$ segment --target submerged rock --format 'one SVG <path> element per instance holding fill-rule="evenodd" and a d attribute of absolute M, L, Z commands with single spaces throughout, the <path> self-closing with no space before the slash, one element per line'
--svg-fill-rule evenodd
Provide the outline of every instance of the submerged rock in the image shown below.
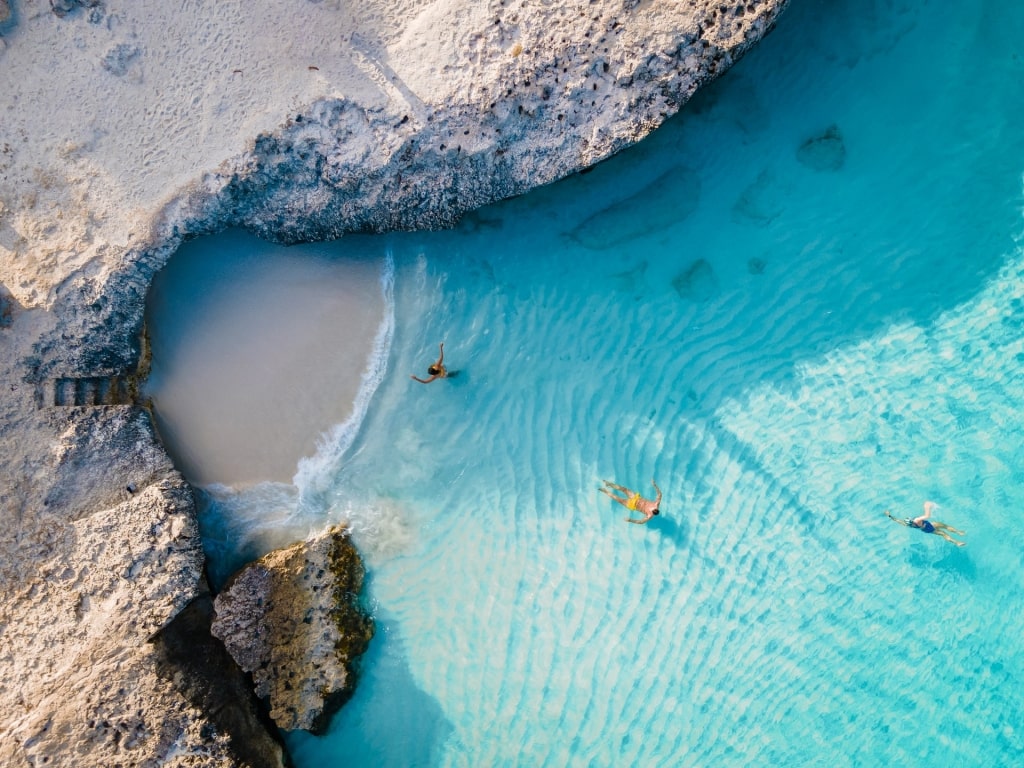
<path fill-rule="evenodd" d="M 216 599 L 212 633 L 220 639 L 242 669 L 252 674 L 257 695 L 268 700 L 272 720 L 284 730 L 304 729 L 317 733 L 324 732 L 333 713 L 350 697 L 355 685 L 354 663 L 366 649 L 373 634 L 373 623 L 357 602 L 365 570 L 345 527 L 334 526 L 312 539 L 272 552 L 236 573 Z"/>
<path fill-rule="evenodd" d="M 699 303 L 711 299 L 717 292 L 717 279 L 711 266 L 705 259 L 698 259 L 676 275 L 672 282 L 673 287 L 682 299 Z"/>
<path fill-rule="evenodd" d="M 732 210 L 734 216 L 737 220 L 763 226 L 768 224 L 783 213 L 788 194 L 780 185 L 775 176 L 770 170 L 766 169 L 761 171 L 756 179 L 744 189 L 734 204 Z"/>
<path fill-rule="evenodd" d="M 837 126 L 832 125 L 820 135 L 808 139 L 797 149 L 797 158 L 799 162 L 808 167 L 818 171 L 837 171 L 841 169 L 845 162 L 846 151 L 843 139 Z"/>
<path fill-rule="evenodd" d="M 676 166 L 663 173 L 647 187 L 634 195 L 611 205 L 588 218 L 572 231 L 571 237 L 582 245 L 594 249 L 608 249 L 637 238 L 651 235 L 685 220 L 697 207 L 700 196 L 700 180 L 693 171 L 681 166 Z"/>

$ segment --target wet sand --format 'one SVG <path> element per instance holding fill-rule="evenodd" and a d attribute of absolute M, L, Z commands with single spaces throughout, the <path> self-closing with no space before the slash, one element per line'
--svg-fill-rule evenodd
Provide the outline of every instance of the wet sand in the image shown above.
<path fill-rule="evenodd" d="M 171 259 L 154 283 L 147 307 L 147 325 L 152 346 L 152 370 L 144 391 L 152 398 L 159 431 L 178 468 L 196 485 L 221 484 L 238 488 L 264 481 L 291 482 L 300 458 L 314 454 L 320 434 L 349 417 L 386 310 L 380 283 L 383 257 L 362 252 L 360 237 L 334 243 L 285 247 L 267 243 L 240 231 L 230 231 L 187 243 Z"/>

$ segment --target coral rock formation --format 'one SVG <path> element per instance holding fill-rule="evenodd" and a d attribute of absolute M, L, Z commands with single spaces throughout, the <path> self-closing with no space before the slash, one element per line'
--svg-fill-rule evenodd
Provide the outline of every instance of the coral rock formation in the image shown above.
<path fill-rule="evenodd" d="M 373 633 L 373 623 L 357 603 L 364 575 L 363 565 L 344 527 L 335 526 L 307 541 L 270 553 L 236 573 L 216 598 L 212 629 L 243 670 L 252 673 L 257 694 L 269 701 L 271 718 L 284 730 L 324 731 L 333 712 L 351 695 L 354 683 L 353 662 L 364 652 Z"/>

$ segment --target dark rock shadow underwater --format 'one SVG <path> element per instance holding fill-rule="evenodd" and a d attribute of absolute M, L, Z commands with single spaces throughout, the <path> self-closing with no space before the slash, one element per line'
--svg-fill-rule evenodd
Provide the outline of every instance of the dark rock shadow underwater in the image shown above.
<path fill-rule="evenodd" d="M 592 215 L 571 231 L 570 237 L 585 247 L 598 250 L 607 250 L 682 222 L 695 210 L 700 199 L 700 180 L 697 174 L 684 166 L 676 166 L 663 173 L 636 194 L 612 204 Z"/>

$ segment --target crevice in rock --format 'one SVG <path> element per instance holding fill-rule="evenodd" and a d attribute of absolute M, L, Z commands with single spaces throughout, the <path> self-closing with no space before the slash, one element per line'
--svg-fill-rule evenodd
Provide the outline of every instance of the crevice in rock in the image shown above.
<path fill-rule="evenodd" d="M 276 727 L 269 718 L 266 708 L 254 694 L 251 676 L 241 670 L 220 641 L 209 632 L 214 613 L 212 595 L 206 590 L 182 610 L 172 621 L 151 639 L 157 660 L 157 674 L 172 683 L 191 704 L 207 715 L 214 727 L 229 736 L 231 749 L 241 763 L 252 768 L 280 768 L 292 765 Z"/>

